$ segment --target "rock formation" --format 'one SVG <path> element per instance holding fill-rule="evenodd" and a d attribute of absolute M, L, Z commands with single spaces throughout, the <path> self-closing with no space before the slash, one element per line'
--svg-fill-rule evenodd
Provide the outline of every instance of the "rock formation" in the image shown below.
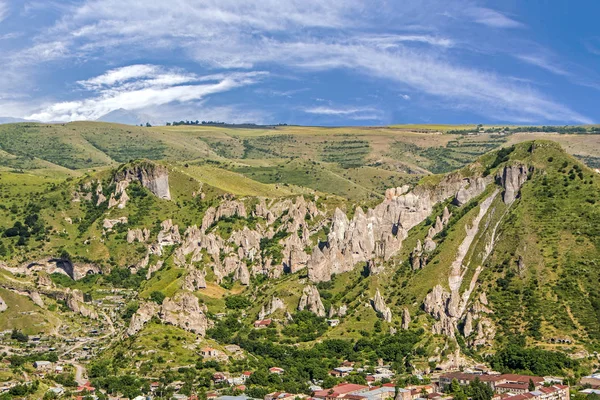
<path fill-rule="evenodd" d="M 179 327 L 185 330 L 193 332 L 203 336 L 211 324 L 199 303 L 198 298 L 191 293 L 187 292 L 177 293 L 173 298 L 168 298 L 164 299 L 160 312 L 160 318 L 165 322 Z"/>
<path fill-rule="evenodd" d="M 179 232 L 179 228 L 177 225 L 173 225 L 172 219 L 168 219 L 161 223 L 161 231 L 159 232 L 157 240 L 159 245 L 162 247 L 166 246 L 170 246 L 181 243 L 181 237 Z"/>
<path fill-rule="evenodd" d="M 112 208 L 116 206 L 119 209 L 124 209 L 126 205 L 129 200 L 129 196 L 127 194 L 126 190 L 129 184 L 129 181 L 120 181 L 116 183 L 115 192 L 111 194 L 108 204 L 108 208 Z"/>
<path fill-rule="evenodd" d="M 132 317 L 126 333 L 128 336 L 132 336 L 139 332 L 150 319 L 158 313 L 160 307 L 156 303 L 152 302 L 146 302 L 141 305 L 136 312 Z"/>
<path fill-rule="evenodd" d="M 92 319 L 98 319 L 98 315 L 94 309 L 84 303 L 84 298 L 82 293 L 79 289 L 74 289 L 68 294 L 66 303 L 69 309 L 76 313 L 78 313 L 85 317 Z"/>
<path fill-rule="evenodd" d="M 410 314 L 407 308 L 404 308 L 402 315 L 402 321 L 401 326 L 403 330 L 408 330 L 410 325 L 411 319 Z"/>
<path fill-rule="evenodd" d="M 441 182 L 433 187 L 425 185 L 419 186 L 411 192 L 404 193 L 404 189 L 389 190 L 384 201 L 373 209 L 369 209 L 366 213 L 359 207 L 350 221 L 340 209 L 335 209 L 327 242 L 324 247 L 316 246 L 307 264 L 309 281 L 317 282 L 331 280 L 331 275 L 350 271 L 358 262 L 366 262 L 374 258 L 388 259 L 399 250 L 410 229 L 423 221 L 430 215 L 435 204 L 457 194 L 459 190 L 464 188 L 475 193 L 475 189 L 480 190 L 486 181 L 473 178 L 465 179 L 459 174 L 449 174 L 443 178 Z"/>
<path fill-rule="evenodd" d="M 142 243 L 144 243 L 149 240 L 150 235 L 150 231 L 146 228 L 142 229 L 129 229 L 127 235 L 127 241 L 128 243 L 132 243 L 135 241 Z"/>
<path fill-rule="evenodd" d="M 298 306 L 298 310 L 307 310 L 317 315 L 317 316 L 324 317 L 326 313 L 317 288 L 313 285 L 309 285 L 304 287 L 302 296 Z"/>
<path fill-rule="evenodd" d="M 127 224 L 128 220 L 127 217 L 119 217 L 121 218 L 113 219 L 104 219 L 103 224 L 103 228 L 107 230 L 108 231 L 112 230 L 113 227 L 118 224 Z"/>
<path fill-rule="evenodd" d="M 126 182 L 130 183 L 136 181 L 151 191 L 156 196 L 161 199 L 171 200 L 171 196 L 169 186 L 168 168 L 148 161 L 143 161 L 126 166 L 115 174 L 114 180 L 117 184 L 120 182 Z"/>
<path fill-rule="evenodd" d="M 259 311 L 258 319 L 261 320 L 265 319 L 268 316 L 274 313 L 278 310 L 286 310 L 286 307 L 284 303 L 280 298 L 273 296 L 270 301 L 267 305 L 263 305 L 260 312 Z"/>
<path fill-rule="evenodd" d="M 516 198 L 522 186 L 528 178 L 528 168 L 524 165 L 518 164 L 516 165 L 506 166 L 503 170 L 500 179 L 502 187 L 505 189 L 503 196 L 503 200 L 505 204 L 511 204 Z"/>
<path fill-rule="evenodd" d="M 8 306 L 4 300 L 0 297 L 0 312 L 6 311 L 8 308 Z"/>
<path fill-rule="evenodd" d="M 192 267 L 188 271 L 183 283 L 182 288 L 188 291 L 193 292 L 207 287 L 205 277 L 207 273 L 203 270 L 201 271 Z"/>
<path fill-rule="evenodd" d="M 390 308 L 386 305 L 385 301 L 380 293 L 378 288 L 377 291 L 372 301 L 372 305 L 374 309 L 378 314 L 380 316 L 388 323 L 392 321 L 392 313 Z"/>

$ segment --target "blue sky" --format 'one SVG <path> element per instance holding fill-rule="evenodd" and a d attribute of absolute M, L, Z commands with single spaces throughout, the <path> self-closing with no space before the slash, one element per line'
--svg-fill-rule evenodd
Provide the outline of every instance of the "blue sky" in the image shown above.
<path fill-rule="evenodd" d="M 0 0 L 0 115 L 48 121 L 92 120 L 120 107 L 149 115 L 160 121 L 188 119 L 315 125 L 378 125 L 401 123 L 580 124 L 600 122 L 600 28 L 596 17 L 600 14 L 600 2 L 593 0 L 488 0 L 4 0 Z"/>

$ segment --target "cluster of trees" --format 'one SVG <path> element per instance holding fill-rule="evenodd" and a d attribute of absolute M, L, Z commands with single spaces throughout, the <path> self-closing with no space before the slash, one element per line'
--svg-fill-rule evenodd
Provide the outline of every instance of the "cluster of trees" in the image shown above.
<path fill-rule="evenodd" d="M 522 345 L 518 343 L 513 343 L 506 346 L 500 350 L 489 360 L 494 370 L 505 372 L 518 372 L 526 374 L 531 374 L 539 376 L 564 374 L 566 371 L 575 369 L 579 366 L 579 362 L 570 358 L 565 353 L 544 350 L 539 348 L 526 348 Z"/>
<path fill-rule="evenodd" d="M 493 396 L 493 390 L 485 383 L 481 382 L 479 378 L 476 378 L 474 381 L 470 382 L 468 386 L 462 387 L 455 378 L 448 389 L 453 396 L 455 400 L 465 400 L 469 399 L 474 400 L 490 400 Z M 532 384 L 534 382 L 529 382 Z"/>

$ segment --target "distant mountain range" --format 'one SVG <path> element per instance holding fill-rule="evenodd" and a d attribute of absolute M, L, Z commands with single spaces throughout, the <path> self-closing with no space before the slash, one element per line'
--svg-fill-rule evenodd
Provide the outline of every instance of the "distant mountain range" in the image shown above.
<path fill-rule="evenodd" d="M 96 121 L 117 123 L 129 125 L 137 125 L 149 123 L 152 125 L 163 125 L 164 123 L 159 121 L 155 118 L 151 116 L 146 114 L 124 109 L 120 109 L 114 110 L 104 115 L 97 119 Z"/>
<path fill-rule="evenodd" d="M 20 118 L 8 117 L 0 117 L 0 124 L 6 124 L 24 122 L 39 122 L 37 121 L 24 119 Z"/>

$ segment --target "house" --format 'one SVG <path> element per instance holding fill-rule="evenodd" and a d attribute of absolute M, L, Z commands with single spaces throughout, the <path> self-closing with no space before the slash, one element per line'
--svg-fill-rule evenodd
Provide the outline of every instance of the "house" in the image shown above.
<path fill-rule="evenodd" d="M 341 366 L 343 367 L 340 367 L 334 368 L 334 371 L 336 371 L 340 373 L 342 377 L 348 376 L 354 369 L 354 368 L 349 366 L 347 367 Z"/>
<path fill-rule="evenodd" d="M 579 383 L 582 385 L 590 384 L 593 387 L 600 387 L 600 373 L 596 373 L 591 375 L 583 377 L 582 377 Z"/>
<path fill-rule="evenodd" d="M 52 368 L 52 363 L 48 361 L 35 361 L 33 364 L 34 367 L 38 370 L 48 370 Z"/>
<path fill-rule="evenodd" d="M 284 369 L 277 367 L 271 367 L 270 369 L 269 367 L 269 372 L 273 374 L 282 375 L 285 371 Z"/>
<path fill-rule="evenodd" d="M 360 394 L 366 392 L 370 389 L 368 386 L 346 383 L 345 383 L 332 387 L 334 388 L 329 389 L 325 389 L 314 392 L 313 397 L 320 399 L 329 400 L 334 399 L 345 398 L 349 395 L 353 395 Z"/>
<path fill-rule="evenodd" d="M 329 326 L 334 327 L 335 327 L 339 325 L 340 321 L 339 319 L 328 319 L 327 322 Z"/>
<path fill-rule="evenodd" d="M 244 382 L 251 376 L 253 372 L 251 371 L 244 371 L 241 376 L 241 377 L 244 381 Z"/>
<path fill-rule="evenodd" d="M 544 378 L 535 376 L 512 374 L 490 375 L 492 374 L 479 374 L 454 372 L 440 375 L 440 387 L 447 388 L 455 378 L 462 387 L 477 379 L 491 387 L 495 391 L 502 393 L 522 394 L 528 391 L 529 381 L 533 381 L 535 388 L 540 388 L 544 381 Z"/>
<path fill-rule="evenodd" d="M 215 349 L 210 347 L 205 347 L 201 349 L 201 355 L 206 358 L 212 358 L 217 357 L 219 353 L 218 350 Z"/>
<path fill-rule="evenodd" d="M 57 373 L 58 374 L 63 372 L 64 371 L 64 367 L 63 366 L 57 365 L 55 368 L 55 373 Z"/>
<path fill-rule="evenodd" d="M 150 387 L 151 392 L 154 392 L 159 389 L 160 385 L 160 383 L 155 381 L 156 382 L 151 382 Z"/>
<path fill-rule="evenodd" d="M 63 387 L 58 386 L 56 387 L 50 388 L 49 391 L 54 393 L 55 394 L 60 397 L 61 396 L 63 395 L 65 391 Z"/>
<path fill-rule="evenodd" d="M 269 327 L 271 325 L 272 321 L 271 319 L 267 319 L 263 320 L 258 320 L 254 322 L 254 327 L 258 329 L 263 328 Z"/>
<path fill-rule="evenodd" d="M 86 392 L 91 393 L 95 392 L 95 388 L 93 387 L 89 381 L 84 384 L 85 385 L 78 386 L 76 392 L 81 392 L 85 391 Z"/>
<path fill-rule="evenodd" d="M 219 395 L 215 392 L 207 392 L 206 395 L 207 400 L 212 400 L 217 398 L 218 396 Z"/>
<path fill-rule="evenodd" d="M 212 378 L 214 383 L 221 383 L 226 381 L 227 379 L 227 378 L 224 373 L 219 372 L 217 372 L 213 374 L 213 378 Z"/>
<path fill-rule="evenodd" d="M 548 387 L 542 387 L 537 390 L 509 397 L 510 400 L 570 400 L 570 396 L 569 387 L 564 385 L 555 385 Z"/>
<path fill-rule="evenodd" d="M 305 399 L 307 396 L 303 394 L 292 394 L 284 392 L 275 392 L 267 394 L 264 398 L 264 400 L 294 400 L 297 398 Z"/>
<path fill-rule="evenodd" d="M 384 400 L 391 399 L 395 398 L 395 393 L 396 389 L 392 386 L 383 386 L 374 388 L 365 393 L 361 393 L 359 396 L 366 400 Z M 404 390 L 408 393 L 410 393 L 408 390 L 402 389 L 399 388 L 399 395 L 401 395 L 403 390 Z M 406 400 L 410 400 L 407 396 Z"/>

